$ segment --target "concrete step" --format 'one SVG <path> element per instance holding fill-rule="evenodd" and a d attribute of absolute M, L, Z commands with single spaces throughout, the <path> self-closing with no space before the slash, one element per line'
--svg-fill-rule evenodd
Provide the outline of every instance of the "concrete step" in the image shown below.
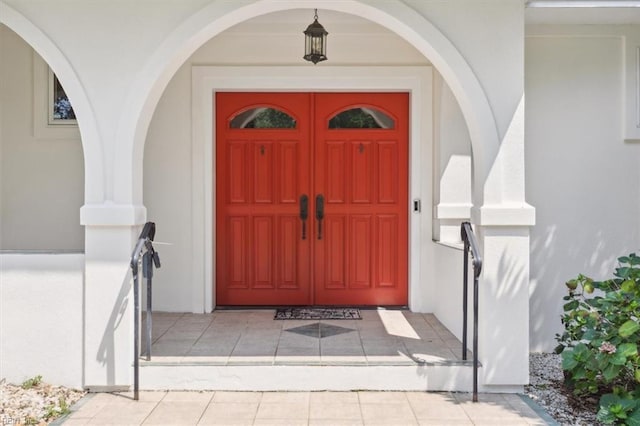
<path fill-rule="evenodd" d="M 140 374 L 140 390 L 217 390 L 240 391 L 345 391 L 354 390 L 419 391 L 451 391 L 470 392 L 472 388 L 473 372 L 471 361 L 456 361 L 433 364 L 392 365 L 217 365 L 213 363 L 191 362 L 183 360 L 179 362 L 153 361 L 141 363 Z"/>

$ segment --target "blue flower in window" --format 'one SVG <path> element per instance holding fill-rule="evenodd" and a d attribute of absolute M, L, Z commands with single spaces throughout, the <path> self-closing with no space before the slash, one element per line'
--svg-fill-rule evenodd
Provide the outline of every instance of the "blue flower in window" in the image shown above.
<path fill-rule="evenodd" d="M 75 114 L 72 107 L 70 102 L 66 96 L 64 97 L 58 97 L 54 102 L 54 109 L 53 113 L 54 119 L 60 119 L 65 120 L 76 119 Z"/>

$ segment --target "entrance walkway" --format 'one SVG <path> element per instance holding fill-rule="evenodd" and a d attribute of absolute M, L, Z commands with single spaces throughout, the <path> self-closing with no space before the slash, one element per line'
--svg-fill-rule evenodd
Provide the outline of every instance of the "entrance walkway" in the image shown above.
<path fill-rule="evenodd" d="M 118 425 L 197 425 L 395 425 L 548 425 L 525 401 L 515 394 L 481 394 L 479 403 L 472 403 L 468 393 L 382 392 L 215 392 L 142 392 L 138 402 L 131 400 L 131 394 L 90 394 L 78 403 L 63 423 L 67 425 L 107 424 Z"/>
<path fill-rule="evenodd" d="M 274 320 L 274 309 L 255 310 L 218 310 L 209 314 L 154 313 L 151 360 L 140 363 L 140 389 L 145 390 L 301 391 L 342 391 L 361 390 L 384 391 L 470 391 L 472 383 L 472 361 L 461 361 L 461 342 L 431 314 L 412 313 L 407 310 L 391 310 L 381 309 L 361 310 L 362 320 Z"/>

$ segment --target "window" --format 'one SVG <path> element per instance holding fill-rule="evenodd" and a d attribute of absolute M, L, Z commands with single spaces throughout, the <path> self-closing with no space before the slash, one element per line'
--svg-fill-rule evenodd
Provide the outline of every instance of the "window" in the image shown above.
<path fill-rule="evenodd" d="M 33 56 L 33 134 L 36 139 L 47 140 L 80 140 L 80 135 L 74 112 L 73 118 L 69 118 L 71 104 L 66 105 L 68 98 L 58 81 L 58 89 L 56 89 L 56 78 L 45 61 L 34 51 Z M 58 114 L 62 114 L 62 110 L 66 111 L 66 119 L 54 119 L 55 103 L 55 98 L 59 98 L 59 102 Z"/>
<path fill-rule="evenodd" d="M 49 108 L 49 124 L 76 124 L 76 119 L 74 110 L 64 89 L 57 77 L 50 69 L 49 72 L 49 98 L 48 102 Z"/>
<path fill-rule="evenodd" d="M 287 129 L 296 127 L 296 120 L 288 114 L 280 110 L 269 107 L 257 107 L 242 112 L 234 116 L 230 121 L 230 128 L 235 129 Z"/>
<path fill-rule="evenodd" d="M 357 107 L 340 112 L 330 119 L 329 124 L 329 129 L 360 129 L 364 128 L 371 129 L 393 129 L 395 126 L 395 121 L 387 114 L 380 110 L 368 107 Z"/>

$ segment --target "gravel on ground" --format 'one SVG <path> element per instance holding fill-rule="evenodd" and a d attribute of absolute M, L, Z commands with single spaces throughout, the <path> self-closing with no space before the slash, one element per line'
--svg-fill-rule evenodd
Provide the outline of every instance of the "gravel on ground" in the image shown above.
<path fill-rule="evenodd" d="M 24 382 L 22 385 L 8 384 L 4 379 L 0 381 L 0 425 L 45 425 L 68 412 L 69 407 L 80 399 L 86 392 L 48 384 L 43 382 L 37 377 Z"/>
<path fill-rule="evenodd" d="M 539 405 L 561 425 L 582 426 L 601 425 L 596 419 L 598 407 L 598 399 L 594 397 L 575 397 L 570 390 L 564 386 L 564 377 L 561 365 L 561 356 L 553 353 L 530 353 L 530 384 L 525 387 L 525 394 Z"/>

